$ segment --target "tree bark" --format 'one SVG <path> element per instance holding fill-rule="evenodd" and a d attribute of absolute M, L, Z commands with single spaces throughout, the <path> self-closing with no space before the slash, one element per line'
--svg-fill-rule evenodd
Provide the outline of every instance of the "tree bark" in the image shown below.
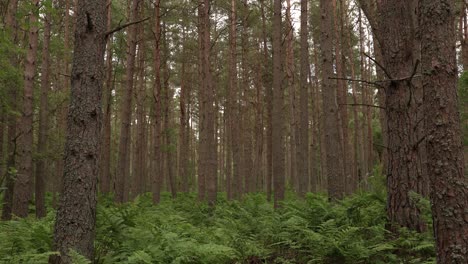
<path fill-rule="evenodd" d="M 344 183 L 342 151 L 339 131 L 340 131 L 337 100 L 337 87 L 329 78 L 333 76 L 333 24 L 334 18 L 332 2 L 327 0 L 320 0 L 321 15 L 321 36 L 320 40 L 322 65 L 322 90 L 325 130 L 325 145 L 328 187 L 328 192 L 329 196 L 332 200 L 341 199 L 344 194 Z"/>
<path fill-rule="evenodd" d="M 134 193 L 131 197 L 135 197 L 144 193 L 145 185 L 145 180 L 147 160 L 147 139 L 146 135 L 147 127 L 146 100 L 145 57 L 145 51 L 144 24 L 139 24 L 139 34 L 141 37 L 139 41 L 138 48 L 138 89 L 136 90 L 137 108 L 136 113 L 137 119 L 136 132 L 137 136 L 136 141 L 136 157 L 133 162 L 135 174 L 133 182 L 135 183 Z"/>
<path fill-rule="evenodd" d="M 232 0 L 231 3 L 229 33 L 229 81 L 226 104 L 227 130 L 227 147 L 226 151 L 227 155 L 227 163 L 226 161 L 227 171 L 226 175 L 227 193 L 228 199 L 234 198 L 237 194 L 237 184 L 234 184 L 239 176 L 237 172 L 239 171 L 238 162 L 239 156 L 237 143 L 235 140 L 238 136 L 236 134 L 237 130 L 237 126 L 234 122 L 236 105 L 237 105 L 237 101 L 235 100 L 237 92 L 237 47 L 236 43 L 237 31 L 236 22 L 237 24 L 236 0 Z M 231 162 L 232 164 L 232 170 L 231 167 Z"/>
<path fill-rule="evenodd" d="M 128 190 L 129 185 L 128 181 L 130 176 L 130 153 L 131 131 L 132 103 L 134 84 L 135 63 L 137 39 L 137 25 L 132 25 L 128 27 L 128 47 L 126 60 L 125 87 L 124 95 L 122 99 L 121 119 L 120 138 L 116 177 L 116 193 L 115 198 L 118 203 L 122 203 L 127 202 L 129 193 Z M 130 16 L 130 21 L 137 21 L 138 19 L 139 11 L 138 11 L 141 0 L 133 0 L 131 5 Z"/>
<path fill-rule="evenodd" d="M 71 80 L 72 92 L 69 110 L 65 160 L 65 169 L 63 181 L 63 193 L 57 213 L 54 235 L 54 249 L 61 254 L 52 256 L 48 263 L 72 263 L 69 254 L 71 248 L 92 261 L 94 253 L 95 222 L 96 216 L 96 188 L 99 171 L 98 159 L 100 150 L 101 120 L 101 104 L 104 56 L 106 39 L 106 0 L 95 1 L 87 0 L 80 0 L 78 4 L 78 10 L 76 23 L 74 53 Z"/>
<path fill-rule="evenodd" d="M 48 126 L 49 122 L 48 117 L 48 92 L 50 88 L 49 71 L 50 73 L 50 54 L 49 50 L 51 33 L 51 16 L 49 12 L 47 12 L 44 19 L 44 36 L 42 56 L 41 77 L 41 91 L 40 100 L 39 123 L 39 130 L 37 151 L 40 156 L 36 163 L 35 193 L 36 209 L 36 216 L 39 218 L 46 216 L 45 199 L 45 187 L 46 157 L 45 157 L 47 149 L 48 133 Z"/>
<path fill-rule="evenodd" d="M 111 131 L 112 101 L 112 92 L 114 84 L 113 81 L 113 65 L 112 61 L 113 57 L 113 41 L 112 36 L 108 36 L 106 52 L 106 75 L 105 88 L 103 92 L 103 126 L 102 131 L 103 139 L 100 157 L 100 173 L 99 182 L 100 192 L 107 195 L 111 190 L 111 162 L 110 164 L 111 156 L 111 138 L 112 140 Z M 112 9 L 111 0 L 107 0 L 107 30 L 111 30 L 111 21 Z"/>
<path fill-rule="evenodd" d="M 153 158 L 155 169 L 152 178 L 152 191 L 153 203 L 157 204 L 160 200 L 161 182 L 162 182 L 161 141 L 162 137 L 161 122 L 162 115 L 161 110 L 162 110 L 161 103 L 162 90 L 160 73 L 161 67 L 161 57 L 160 53 L 161 49 L 161 28 L 160 5 L 160 0 L 155 0 L 155 27 L 154 29 L 155 33 L 154 62 L 154 66 L 155 78 L 154 82 L 153 95 L 155 101 L 154 118 L 153 116 L 154 128 L 154 149 Z"/>
<path fill-rule="evenodd" d="M 308 90 L 309 86 L 308 81 L 308 76 L 310 71 L 309 64 L 308 35 L 308 4 L 307 0 L 301 0 L 301 17 L 300 40 L 301 51 L 300 68 L 300 126 L 296 129 L 299 129 L 298 148 L 297 165 L 299 181 L 299 194 L 304 197 L 306 192 L 308 191 L 309 181 L 309 109 L 308 105 L 309 99 L 309 94 Z"/>
<path fill-rule="evenodd" d="M 5 193 L 3 197 L 2 215 L 1 220 L 11 220 L 12 216 L 13 197 L 14 185 L 15 181 L 14 180 L 15 175 L 11 169 L 15 167 L 16 156 L 17 122 L 17 116 L 11 112 L 6 116 L 8 125 L 7 132 L 7 159 L 5 171 Z M 9 3 L 5 19 L 5 25 L 10 29 L 12 43 L 17 43 L 17 34 L 18 26 L 15 17 L 18 6 L 18 1 L 14 0 Z M 8 99 L 9 97 L 8 105 L 11 111 L 17 111 L 17 87 L 11 86 L 8 90 Z M 19 64 L 16 55 L 10 54 L 10 61 L 12 65 L 16 66 Z"/>
<path fill-rule="evenodd" d="M 216 201 L 217 189 L 217 174 L 216 170 L 217 166 L 216 152 L 215 133 L 214 95 L 211 71 L 210 68 L 210 52 L 211 48 L 210 29 L 210 0 L 199 0 L 199 21 L 200 67 L 199 100 L 200 104 L 199 111 L 199 123 L 200 127 L 199 134 L 198 176 L 199 186 L 198 195 L 200 200 L 207 200 L 209 205 L 214 205 Z"/>
<path fill-rule="evenodd" d="M 453 1 L 443 0 L 439 1 L 431 0 L 422 0 L 419 7 L 421 24 L 425 25 L 422 29 L 422 64 L 424 95 L 425 124 L 427 132 L 428 169 L 431 185 L 431 195 L 432 209 L 437 250 L 437 263 L 443 264 L 468 263 L 468 213 L 466 209 L 468 205 L 468 181 L 464 174 L 462 138 L 459 113 L 457 107 L 457 68 L 455 42 L 456 42 L 454 5 Z"/>
<path fill-rule="evenodd" d="M 415 200 L 411 196 L 412 192 L 424 195 L 427 189 L 427 178 L 423 174 L 423 164 L 421 157 L 420 145 L 424 141 L 419 132 L 420 118 L 418 112 L 418 95 L 420 91 L 417 80 L 413 78 L 417 71 L 417 66 L 420 55 L 417 35 L 419 35 L 417 21 L 415 17 L 417 12 L 416 7 L 417 1 L 393 0 L 379 3 L 375 6 L 369 6 L 367 1 L 360 1 L 361 6 L 372 26 L 372 31 L 382 50 L 383 65 L 387 79 L 384 83 L 388 133 L 388 156 L 387 181 L 388 192 L 387 207 L 388 218 L 391 224 L 390 229 L 395 230 L 394 225 L 402 226 L 413 230 L 424 231 L 426 227 L 420 216 L 420 211 Z"/>
<path fill-rule="evenodd" d="M 274 0 L 273 29 L 273 97 L 272 120 L 272 142 L 275 142 L 272 145 L 272 172 L 274 184 L 274 203 L 275 207 L 279 207 L 279 202 L 284 200 L 285 176 L 285 147 L 284 143 L 285 138 L 284 131 L 285 124 L 284 113 L 284 85 L 282 84 L 283 78 L 283 65 L 282 28 L 282 20 L 281 18 L 282 0 Z"/>
<path fill-rule="evenodd" d="M 28 213 L 28 206 L 31 196 L 31 187 L 33 183 L 33 162 L 32 158 L 33 138 L 33 99 L 34 81 L 36 74 L 36 64 L 38 44 L 38 30 L 37 23 L 39 8 L 39 0 L 33 0 L 31 8 L 31 12 L 29 16 L 28 48 L 25 63 L 24 79 L 23 102 L 22 114 L 19 125 L 18 152 L 18 170 L 14 187 L 13 198 L 13 214 L 20 217 L 27 217 Z"/>

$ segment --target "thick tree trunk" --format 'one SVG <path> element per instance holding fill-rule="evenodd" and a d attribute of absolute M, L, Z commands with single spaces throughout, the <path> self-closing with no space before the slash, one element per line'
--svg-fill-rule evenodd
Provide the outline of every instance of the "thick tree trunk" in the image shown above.
<path fill-rule="evenodd" d="M 420 135 L 418 126 L 421 122 L 418 112 L 418 104 L 420 89 L 417 81 L 413 77 L 417 72 L 417 68 L 419 56 L 417 32 L 418 28 L 416 16 L 416 0 L 412 1 L 393 0 L 381 3 L 374 7 L 367 5 L 367 1 L 360 1 L 361 6 L 372 26 L 373 33 L 382 49 L 382 64 L 385 68 L 385 74 L 388 79 L 384 84 L 386 95 L 385 101 L 386 105 L 388 136 L 388 157 L 387 180 L 388 191 L 387 210 L 388 218 L 392 225 L 396 225 L 419 231 L 423 231 L 426 227 L 420 216 L 420 211 L 417 205 L 417 201 L 410 196 L 412 192 L 424 195 L 427 190 L 427 178 L 423 174 L 420 146 L 424 140 Z"/>
<path fill-rule="evenodd" d="M 309 110 L 308 106 L 309 98 L 308 87 L 309 89 L 308 76 L 310 71 L 309 66 L 308 35 L 308 4 L 307 0 L 301 0 L 301 18 L 300 41 L 301 48 L 300 75 L 300 126 L 295 129 L 299 129 L 298 148 L 297 165 L 297 171 L 299 179 L 299 194 L 303 197 L 308 190 L 309 182 Z"/>
<path fill-rule="evenodd" d="M 33 99 L 34 81 L 36 74 L 36 63 L 38 44 L 38 28 L 37 23 L 39 8 L 39 0 L 34 0 L 29 18 L 29 31 L 28 36 L 29 40 L 25 63 L 24 79 L 23 102 L 22 114 L 19 125 L 18 152 L 18 171 L 15 182 L 13 196 L 13 214 L 20 217 L 27 217 L 28 213 L 28 205 L 32 195 L 31 192 L 33 181 L 33 162 L 32 158 L 33 138 Z"/>
<path fill-rule="evenodd" d="M 320 0 L 320 6 L 322 14 L 321 18 L 321 36 L 320 40 L 322 65 L 322 87 L 323 105 L 325 124 L 325 143 L 328 189 L 329 197 L 334 200 L 343 198 L 345 190 L 345 186 L 343 171 L 343 164 L 341 143 L 339 131 L 340 131 L 337 100 L 337 88 L 329 78 L 333 76 L 333 24 L 334 18 L 332 2 L 328 0 Z"/>
<path fill-rule="evenodd" d="M 468 181 L 464 173 L 462 140 L 459 113 L 457 107 L 457 68 L 455 42 L 454 5 L 453 1 L 443 0 L 422 0 L 419 7 L 422 29 L 422 64 L 424 95 L 425 124 L 427 132 L 428 169 L 431 185 L 431 197 L 434 227 L 437 249 L 437 263 L 443 264 L 468 263 L 468 213 L 466 209 L 468 205 Z"/>
<path fill-rule="evenodd" d="M 272 145 L 272 172 L 274 184 L 274 203 L 275 207 L 279 207 L 279 202 L 284 200 L 285 184 L 285 138 L 284 134 L 285 122 L 283 110 L 284 110 L 284 85 L 282 84 L 283 78 L 283 58 L 282 54 L 283 50 L 282 43 L 282 20 L 281 18 L 282 0 L 274 0 L 273 29 L 273 97 L 272 120 L 272 142 L 275 142 Z"/>
<path fill-rule="evenodd" d="M 122 105 L 121 116 L 120 140 L 116 176 L 116 191 L 115 198 L 118 203 L 123 203 L 128 201 L 129 190 L 130 164 L 131 121 L 132 117 L 132 103 L 134 84 L 135 60 L 136 55 L 137 33 L 137 25 L 128 26 L 128 48 L 126 60 L 125 87 Z M 139 11 L 138 11 L 141 0 L 133 0 L 131 6 L 130 14 L 131 21 L 135 21 L 138 19 Z"/>
<path fill-rule="evenodd" d="M 42 56 L 41 77 L 41 91 L 40 100 L 39 123 L 39 130 L 37 150 L 38 154 L 42 156 L 36 162 L 35 194 L 36 210 L 36 216 L 39 218 L 46 216 L 45 199 L 45 185 L 46 159 L 45 157 L 47 149 L 48 127 L 48 92 L 50 88 L 49 71 L 50 73 L 50 56 L 49 49 L 51 33 L 51 16 L 48 11 L 44 19 L 44 36 Z"/>
<path fill-rule="evenodd" d="M 80 0 L 78 4 L 78 9 L 76 25 L 74 54 L 71 78 L 72 91 L 69 111 L 68 122 L 65 161 L 65 171 L 63 181 L 63 193 L 57 213 L 54 236 L 54 249 L 61 254 L 50 257 L 49 263 L 72 263 L 68 255 L 71 248 L 92 261 L 94 253 L 95 221 L 96 217 L 96 188 L 99 171 L 98 159 L 100 150 L 101 118 L 101 103 L 104 57 L 106 38 L 106 0 L 95 1 L 87 0 Z"/>

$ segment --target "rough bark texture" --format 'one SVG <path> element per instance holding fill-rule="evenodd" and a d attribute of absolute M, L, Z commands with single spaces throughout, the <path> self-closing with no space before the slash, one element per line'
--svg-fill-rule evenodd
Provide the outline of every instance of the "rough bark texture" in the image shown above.
<path fill-rule="evenodd" d="M 120 136 L 119 151 L 116 175 L 116 191 L 115 198 L 118 203 L 128 202 L 129 189 L 130 163 L 131 120 L 132 116 L 132 103 L 134 83 L 135 62 L 137 39 L 137 25 L 128 26 L 128 47 L 126 60 L 125 87 L 121 111 L 121 121 Z M 137 21 L 139 13 L 138 11 L 141 0 L 133 0 L 131 5 L 130 14 L 130 21 Z"/>
<path fill-rule="evenodd" d="M 36 63 L 38 44 L 38 28 L 37 23 L 39 8 L 39 0 L 34 0 L 29 18 L 28 46 L 25 63 L 23 99 L 22 115 L 20 119 L 19 127 L 18 150 L 18 171 L 15 182 L 13 196 L 13 214 L 20 217 L 26 217 L 28 214 L 28 205 L 31 198 L 31 187 L 33 183 L 33 162 L 32 158 L 33 138 L 33 101 L 34 79 L 36 75 Z"/>
<path fill-rule="evenodd" d="M 275 207 L 278 207 L 280 201 L 284 200 L 285 176 L 285 156 L 284 133 L 285 129 L 284 108 L 284 85 L 282 84 L 283 76 L 282 35 L 281 7 L 282 5 L 281 0 L 274 0 L 273 29 L 273 97 L 272 120 L 272 142 L 275 142 L 272 145 L 272 172 L 274 184 L 274 201 Z"/>
<path fill-rule="evenodd" d="M 297 165 L 298 163 L 297 171 L 299 179 L 299 192 L 302 197 L 308 191 L 309 181 L 309 113 L 308 109 L 309 95 L 308 90 L 309 86 L 308 82 L 309 68 L 308 33 L 308 4 L 307 0 L 301 0 L 301 18 L 300 41 L 301 49 L 300 80 L 300 126 L 296 129 L 299 129 L 298 148 Z"/>
<path fill-rule="evenodd" d="M 44 37 L 42 55 L 41 78 L 41 92 L 40 99 L 39 122 L 39 130 L 37 150 L 38 154 L 42 156 L 38 158 L 36 165 L 35 190 L 36 216 L 39 218 L 46 216 L 45 199 L 45 186 L 46 158 L 48 131 L 48 92 L 50 88 L 49 71 L 50 73 L 50 56 L 49 49 L 51 33 L 51 18 L 50 13 L 47 13 L 44 19 Z"/>
<path fill-rule="evenodd" d="M 387 183 L 388 189 L 387 214 L 392 225 L 397 225 L 420 231 L 426 228 L 420 216 L 420 211 L 417 206 L 417 202 L 412 196 L 412 192 L 424 195 L 427 190 L 427 178 L 423 174 L 424 165 L 421 157 L 420 146 L 424 139 L 420 135 L 418 126 L 422 123 L 418 114 L 419 87 L 417 80 L 413 78 L 416 73 L 419 56 L 417 35 L 418 31 L 416 16 L 416 1 L 391 0 L 393 1 L 384 1 L 375 6 L 369 6 L 367 1 L 360 1 L 361 6 L 372 26 L 373 33 L 382 49 L 382 64 L 385 68 L 385 73 L 387 80 L 383 83 L 386 93 L 385 101 L 386 105 L 388 136 L 388 154 Z"/>
<path fill-rule="evenodd" d="M 61 255 L 51 257 L 48 263 L 72 263 L 68 253 L 72 248 L 89 259 L 93 260 L 96 213 L 96 187 L 99 170 L 98 158 L 100 150 L 101 118 L 101 101 L 105 45 L 106 41 L 106 0 L 80 0 L 78 4 L 78 10 L 76 23 L 74 53 L 71 80 L 71 98 L 68 119 L 65 159 L 65 169 L 63 181 L 63 193 L 61 197 L 56 219 L 54 237 L 54 250 L 59 251 Z"/>
<path fill-rule="evenodd" d="M 425 124 L 428 135 L 427 142 L 428 160 L 428 171 L 431 184 L 431 199 L 437 250 L 437 263 L 444 264 L 457 264 L 468 263 L 468 181 L 464 174 L 463 155 L 459 113 L 457 107 L 457 69 L 455 45 L 454 1 L 444 0 L 421 0 L 420 5 L 420 17 L 422 24 L 422 61 L 424 96 Z"/>
<path fill-rule="evenodd" d="M 345 186 L 343 171 L 343 164 L 338 111 L 337 98 L 337 88 L 333 82 L 329 78 L 333 76 L 333 38 L 334 18 L 332 2 L 328 0 L 320 0 L 321 15 L 321 38 L 320 38 L 322 74 L 322 90 L 324 117 L 326 164 L 327 168 L 328 190 L 329 197 L 332 199 L 340 199 L 344 196 Z"/>

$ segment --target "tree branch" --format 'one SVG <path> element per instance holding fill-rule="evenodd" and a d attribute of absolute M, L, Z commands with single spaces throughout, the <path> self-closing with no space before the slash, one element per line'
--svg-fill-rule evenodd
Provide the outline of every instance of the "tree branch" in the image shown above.
<path fill-rule="evenodd" d="M 105 35 L 107 37 L 113 34 L 114 33 L 124 29 L 132 25 L 136 24 L 141 23 L 150 19 L 150 17 L 147 17 L 141 20 L 131 22 L 121 25 L 120 25 L 113 29 L 107 32 Z"/>
<path fill-rule="evenodd" d="M 381 106 L 376 105 L 364 104 L 359 104 L 355 103 L 357 104 L 338 104 L 340 105 L 355 106 L 364 106 L 378 108 L 384 110 L 386 110 L 386 108 Z"/>
<path fill-rule="evenodd" d="M 334 77 L 330 77 L 327 79 L 338 80 L 342 80 L 355 82 L 359 82 L 368 84 L 372 85 L 377 86 L 378 89 L 384 89 L 384 86 L 380 84 L 377 82 L 373 82 L 365 80 L 358 79 L 344 78 Z"/>

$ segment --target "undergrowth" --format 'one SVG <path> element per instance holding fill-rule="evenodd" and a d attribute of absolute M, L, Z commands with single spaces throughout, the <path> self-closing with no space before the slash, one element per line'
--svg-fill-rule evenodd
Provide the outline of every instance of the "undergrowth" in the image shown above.
<path fill-rule="evenodd" d="M 160 205 L 153 206 L 149 195 L 140 196 L 134 202 L 119 206 L 115 206 L 108 197 L 101 197 L 98 207 L 94 263 L 208 263 L 328 263 L 332 264 L 359 263 L 379 264 L 388 263 L 435 263 L 435 251 L 431 233 L 420 234 L 403 229 L 397 235 L 386 232 L 385 200 L 382 195 L 374 193 L 361 193 L 348 198 L 338 203 L 330 203 L 324 195 L 309 194 L 304 201 L 289 194 L 281 209 L 275 210 L 264 194 L 250 194 L 240 201 L 229 202 L 221 196 L 215 209 L 197 201 L 195 194 L 180 194 L 178 198 L 173 200 L 166 193 Z M 32 217 L 0 223 L 0 263 L 46 263 L 51 251 L 53 224 L 55 212 L 51 211 L 45 219 L 37 220 Z M 73 252 L 74 263 L 91 263 L 77 253 Z"/>

